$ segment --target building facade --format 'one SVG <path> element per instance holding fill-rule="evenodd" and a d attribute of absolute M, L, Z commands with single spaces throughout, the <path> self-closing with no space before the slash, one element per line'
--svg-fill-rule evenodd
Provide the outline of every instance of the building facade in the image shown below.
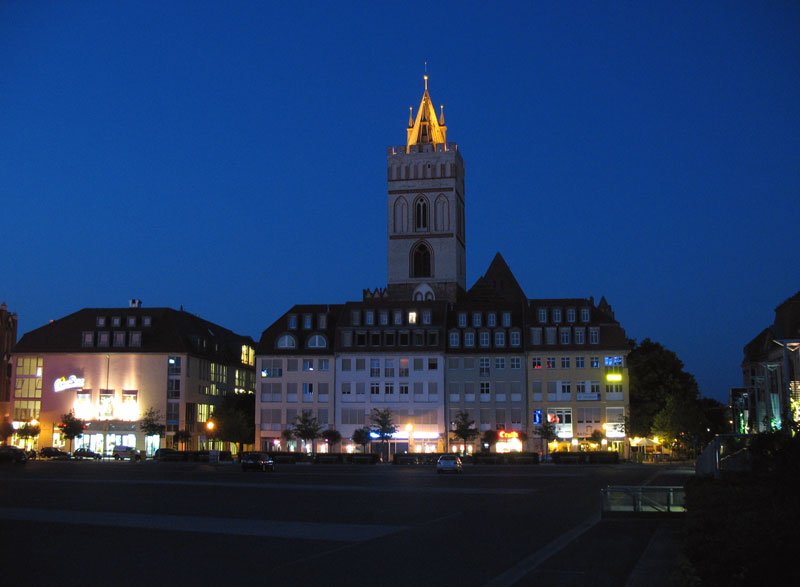
<path fill-rule="evenodd" d="M 38 447 L 57 446 L 69 449 L 84 446 L 102 454 L 111 454 L 116 445 L 133 446 L 151 455 L 160 445 L 173 446 L 172 438 L 179 430 L 188 433 L 190 439 L 182 444 L 186 448 L 208 448 L 208 435 L 205 425 L 222 396 L 229 393 L 255 393 L 255 343 L 250 337 L 242 336 L 187 312 L 164 308 L 144 308 L 134 300 L 128 308 L 104 308 L 84 309 L 25 334 L 12 353 L 12 377 L 14 386 L 11 404 L 12 419 L 17 426 L 35 421 L 40 425 Z M 70 446 L 57 427 L 63 415 L 71 412 L 86 423 L 85 433 Z M 151 408 L 160 414 L 167 438 L 146 437 L 140 429 L 141 418 Z"/>
<path fill-rule="evenodd" d="M 775 318 L 772 324 L 765 328 L 744 347 L 742 366 L 743 388 L 732 388 L 730 401 L 737 433 L 755 433 L 781 429 L 790 422 L 800 422 L 800 291 L 780 304 L 775 310 Z"/>
<path fill-rule="evenodd" d="M 539 433 L 543 424 L 552 423 L 557 436 L 550 449 L 568 450 L 607 449 L 622 450 L 628 413 L 627 338 L 605 298 L 596 305 L 593 298 L 529 299 L 501 255 L 497 254 L 484 275 L 467 290 L 464 161 L 456 144 L 448 142 L 443 110 L 437 115 L 424 77 L 424 91 L 416 116 L 409 114 L 406 145 L 389 147 L 387 157 L 387 289 L 363 290 L 361 301 L 330 306 L 294 307 L 265 330 L 256 352 L 260 370 L 256 442 L 264 448 L 281 445 L 281 430 L 291 427 L 300 410 L 308 408 L 322 425 L 340 431 L 346 450 L 357 449 L 350 439 L 356 430 L 370 425 L 372 411 L 390 409 L 398 429 L 389 442 L 394 451 L 425 452 L 486 450 L 478 441 L 466 443 L 451 436 L 452 424 L 465 412 L 479 434 L 495 430 L 499 439 L 492 450 L 542 450 L 543 443 Z M 304 312 L 316 315 L 320 307 L 329 308 L 323 347 L 310 346 L 305 335 L 293 340 L 292 320 Z M 325 357 L 326 372 L 315 381 L 309 372 L 299 379 L 285 370 L 289 361 L 311 365 Z M 287 386 L 299 387 L 325 384 L 325 402 L 289 393 Z"/>
<path fill-rule="evenodd" d="M 17 333 L 18 319 L 16 314 L 8 311 L 7 305 L 4 301 L 0 306 L 0 421 L 10 421 L 10 402 L 12 385 L 11 384 L 11 352 L 16 342 Z"/>

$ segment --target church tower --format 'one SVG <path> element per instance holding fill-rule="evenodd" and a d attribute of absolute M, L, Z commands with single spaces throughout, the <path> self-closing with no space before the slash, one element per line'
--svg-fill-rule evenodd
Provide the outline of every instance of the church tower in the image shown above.
<path fill-rule="evenodd" d="M 410 107 L 406 145 L 388 148 L 388 291 L 392 299 L 419 300 L 433 299 L 454 301 L 465 290 L 466 268 L 464 187 L 464 164 L 456 144 L 447 142 L 443 105 L 438 116 L 428 90 L 428 74 L 424 78 L 424 91 L 416 116 Z"/>

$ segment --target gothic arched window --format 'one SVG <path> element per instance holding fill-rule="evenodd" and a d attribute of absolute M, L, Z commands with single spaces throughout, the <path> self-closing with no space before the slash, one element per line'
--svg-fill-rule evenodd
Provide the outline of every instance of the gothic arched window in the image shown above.
<path fill-rule="evenodd" d="M 407 232 L 408 218 L 408 206 L 406 200 L 401 197 L 395 201 L 394 210 L 394 233 L 402 233 Z"/>
<path fill-rule="evenodd" d="M 429 225 L 428 220 L 428 201 L 423 197 L 419 197 L 415 202 L 415 230 L 427 230 Z"/>
<path fill-rule="evenodd" d="M 424 243 L 418 243 L 414 248 L 412 254 L 412 266 L 411 277 L 430 277 L 432 264 L 431 252 L 428 246 Z"/>
<path fill-rule="evenodd" d="M 446 197 L 442 194 L 440 194 L 435 201 L 435 227 L 437 231 L 448 231 L 450 227 L 449 212 L 449 204 Z"/>

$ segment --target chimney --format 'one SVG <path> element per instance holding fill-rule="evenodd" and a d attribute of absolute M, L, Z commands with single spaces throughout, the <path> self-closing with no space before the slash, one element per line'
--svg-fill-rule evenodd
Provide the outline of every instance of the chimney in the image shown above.
<path fill-rule="evenodd" d="M 129 307 L 132 308 L 140 308 L 141 306 L 141 300 L 137 299 L 130 299 L 129 302 Z"/>

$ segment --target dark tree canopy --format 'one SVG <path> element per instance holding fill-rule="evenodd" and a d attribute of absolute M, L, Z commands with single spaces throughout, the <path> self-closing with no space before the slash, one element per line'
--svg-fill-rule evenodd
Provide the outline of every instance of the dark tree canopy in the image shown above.
<path fill-rule="evenodd" d="M 677 355 L 659 343 L 646 339 L 635 345 L 627 357 L 630 380 L 630 426 L 629 435 L 634 436 L 647 436 L 651 434 L 655 416 L 665 408 L 668 396 L 678 398 L 680 402 L 697 402 L 699 393 L 697 384 L 693 375 L 684 371 L 684 365 Z"/>
<path fill-rule="evenodd" d="M 214 436 L 221 440 L 237 444 L 240 454 L 245 444 L 250 444 L 254 442 L 255 434 L 255 396 L 251 394 L 226 394 L 221 402 L 215 409 L 212 416 L 215 426 Z"/>
<path fill-rule="evenodd" d="M 317 418 L 313 416 L 311 411 L 305 410 L 297 416 L 293 425 L 293 436 L 306 442 L 310 441 L 313 442 L 321 436 L 322 427 Z"/>
<path fill-rule="evenodd" d="M 370 429 L 366 427 L 363 427 L 355 430 L 351 438 L 353 442 L 361 446 L 363 451 L 366 452 L 366 446 L 371 442 Z"/>
<path fill-rule="evenodd" d="M 143 416 L 140 421 L 140 428 L 145 435 L 150 436 L 163 436 L 166 428 L 164 424 L 161 423 L 161 416 L 160 412 L 152 407 L 150 407 Z"/>

